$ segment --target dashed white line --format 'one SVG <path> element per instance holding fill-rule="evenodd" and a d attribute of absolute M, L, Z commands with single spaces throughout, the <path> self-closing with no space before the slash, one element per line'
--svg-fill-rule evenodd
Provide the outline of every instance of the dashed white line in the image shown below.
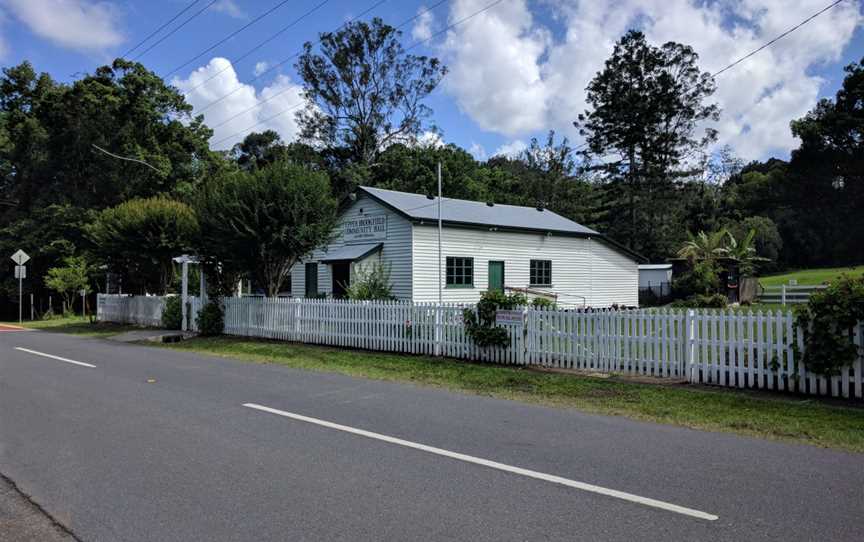
<path fill-rule="evenodd" d="M 447 450 L 365 430 L 252 403 L 245 403 L 244 407 L 274 414 L 296 420 L 321 426 L 434 454 L 503 471 L 610 497 L 709 521 L 714 521 L 720 518 L 716 515 L 650 498 L 544 473 Z"/>
<path fill-rule="evenodd" d="M 91 368 L 96 368 L 96 366 L 91 364 L 77 361 L 46 353 L 36 351 L 21 347 L 15 347 L 16 350 L 28 353 L 34 355 L 40 356 L 64 362 L 80 366 Z"/>

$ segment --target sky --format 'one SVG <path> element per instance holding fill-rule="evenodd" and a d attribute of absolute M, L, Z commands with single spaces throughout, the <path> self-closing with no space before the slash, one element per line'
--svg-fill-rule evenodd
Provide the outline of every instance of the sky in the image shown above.
<path fill-rule="evenodd" d="M 501 0 L 486 10 L 493 0 L 198 0 L 168 27 L 128 54 L 180 89 L 215 132 L 210 144 L 214 149 L 227 149 L 252 130 L 275 129 L 288 142 L 297 136 L 294 114 L 302 102 L 294 61 L 304 44 L 356 17 L 378 17 L 401 30 L 403 43 L 410 53 L 439 57 L 450 71 L 426 103 L 435 111 L 423 141 L 455 143 L 482 160 L 497 154 L 514 154 L 551 129 L 577 146 L 582 140 L 571 124 L 586 107 L 584 89 L 612 51 L 615 41 L 630 28 L 640 28 L 656 46 L 670 40 L 693 46 L 703 70 L 714 73 L 832 3 L 828 0 Z M 843 66 L 864 58 L 864 14 L 860 0 L 845 0 L 784 39 L 717 77 L 717 91 L 711 99 L 721 107 L 717 147 L 728 144 L 744 160 L 786 158 L 797 143 L 789 129 L 789 122 L 806 114 L 821 97 L 833 97 L 843 80 Z M 0 64 L 7 67 L 25 60 L 61 81 L 71 81 L 126 53 L 189 4 L 192 0 L 0 0 Z M 188 19 L 175 33 L 167 34 Z"/>

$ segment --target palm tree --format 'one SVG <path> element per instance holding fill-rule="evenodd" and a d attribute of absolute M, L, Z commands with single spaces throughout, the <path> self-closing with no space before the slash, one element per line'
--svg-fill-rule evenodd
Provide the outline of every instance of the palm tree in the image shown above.
<path fill-rule="evenodd" d="M 679 257 L 687 259 L 691 265 L 698 261 L 703 261 L 713 265 L 718 258 L 727 255 L 728 251 L 726 243 L 728 232 L 725 228 L 710 234 L 700 231 L 697 235 L 689 234 L 689 240 L 685 242 L 681 249 L 676 253 Z"/>
<path fill-rule="evenodd" d="M 755 246 L 755 241 L 756 229 L 751 229 L 739 242 L 731 233 L 727 232 L 728 240 L 726 251 L 729 257 L 738 261 L 739 267 L 739 271 L 742 276 L 751 276 L 755 273 L 758 262 L 764 262 L 771 261 L 767 258 L 758 256 Z"/>

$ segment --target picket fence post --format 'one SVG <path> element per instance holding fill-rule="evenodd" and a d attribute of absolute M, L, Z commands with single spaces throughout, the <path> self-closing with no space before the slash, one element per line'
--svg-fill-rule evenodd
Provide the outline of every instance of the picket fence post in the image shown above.
<path fill-rule="evenodd" d="M 685 316 L 685 332 L 683 336 L 685 340 L 685 372 L 688 376 L 688 380 L 692 383 L 698 382 L 697 372 L 694 367 L 695 349 L 695 311 L 687 308 Z"/>

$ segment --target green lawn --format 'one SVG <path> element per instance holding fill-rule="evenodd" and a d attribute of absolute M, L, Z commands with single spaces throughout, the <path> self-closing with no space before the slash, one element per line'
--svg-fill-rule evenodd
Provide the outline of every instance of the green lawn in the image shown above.
<path fill-rule="evenodd" d="M 32 321 L 25 321 L 22 325 L 26 328 L 61 333 L 92 337 L 103 338 L 108 337 L 139 328 L 133 326 L 120 324 L 100 322 L 101 323 L 92 323 L 87 319 L 80 316 L 75 316 L 71 317 L 66 317 Z M 12 325 L 18 325 L 18 322 L 8 322 Z"/>
<path fill-rule="evenodd" d="M 300 369 L 332 372 L 375 379 L 405 382 L 521 401 L 576 409 L 603 414 L 621 415 L 642 420 L 798 442 L 859 452 L 864 452 L 864 408 L 810 399 L 680 384 L 642 384 L 615 378 L 600 378 L 425 357 L 353 351 L 260 340 L 219 337 L 215 338 L 199 338 L 161 347 L 205 353 L 259 363 L 274 363 Z"/>
<path fill-rule="evenodd" d="M 860 276 L 864 275 L 864 265 L 860 265 L 853 267 L 819 268 L 802 270 L 780 274 L 767 276 L 759 278 L 759 282 L 764 286 L 779 286 L 783 284 L 788 284 L 790 279 L 796 279 L 799 285 L 818 285 L 830 280 L 837 278 L 843 274 L 847 274 L 851 276 Z"/>

